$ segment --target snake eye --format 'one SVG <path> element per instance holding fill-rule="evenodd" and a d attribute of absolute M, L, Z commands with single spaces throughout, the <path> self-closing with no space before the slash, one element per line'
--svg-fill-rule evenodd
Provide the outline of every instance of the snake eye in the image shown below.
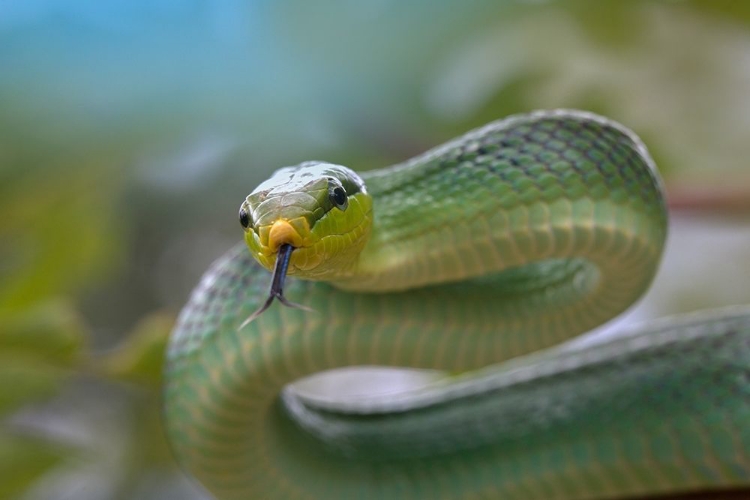
<path fill-rule="evenodd" d="M 348 205 L 348 199 L 345 191 L 343 187 L 339 186 L 334 186 L 329 191 L 329 198 L 333 205 L 341 210 L 345 210 Z"/>
<path fill-rule="evenodd" d="M 239 220 L 243 228 L 247 229 L 250 225 L 251 224 L 251 220 L 249 212 L 243 207 L 242 207 L 239 212 Z"/>

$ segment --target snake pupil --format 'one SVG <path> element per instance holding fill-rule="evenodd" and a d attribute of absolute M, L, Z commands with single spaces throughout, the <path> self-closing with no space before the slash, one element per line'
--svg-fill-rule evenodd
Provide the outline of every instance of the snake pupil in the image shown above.
<path fill-rule="evenodd" d="M 241 224 L 243 228 L 247 229 L 249 227 L 250 223 L 250 216 L 248 212 L 245 208 L 241 208 L 239 212 L 239 219 Z"/>
<path fill-rule="evenodd" d="M 337 207 L 341 209 L 345 209 L 347 204 L 347 196 L 345 191 L 342 187 L 338 186 L 331 190 L 330 195 L 331 202 Z"/>

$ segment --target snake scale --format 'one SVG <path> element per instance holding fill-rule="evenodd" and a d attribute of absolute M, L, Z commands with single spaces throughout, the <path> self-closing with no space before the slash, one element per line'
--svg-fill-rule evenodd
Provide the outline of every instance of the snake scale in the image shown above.
<path fill-rule="evenodd" d="M 656 273 L 667 231 L 667 215 L 659 177 L 645 147 L 632 132 L 610 120 L 581 111 L 553 110 L 513 116 L 485 126 L 402 164 L 359 174 L 337 165 L 314 161 L 282 169 L 248 196 L 239 211 L 247 242 L 230 250 L 207 271 L 180 315 L 168 348 L 164 394 L 164 416 L 169 440 L 181 465 L 219 499 L 478 499 L 559 500 L 624 498 L 743 488 L 750 486 L 750 313 L 742 307 L 661 320 L 598 342 L 563 343 L 619 314 L 641 296 Z M 314 373 L 359 365 L 441 370 L 444 374 L 416 388 L 348 398 L 308 394 L 289 384 Z M 313 311 L 276 304 L 253 316 L 275 298 Z M 300 278 L 283 285 L 286 274 Z"/>

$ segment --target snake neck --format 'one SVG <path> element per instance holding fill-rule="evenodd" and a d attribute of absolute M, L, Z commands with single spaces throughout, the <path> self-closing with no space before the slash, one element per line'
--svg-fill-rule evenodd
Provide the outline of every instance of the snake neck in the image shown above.
<path fill-rule="evenodd" d="M 644 245 L 644 253 L 659 256 L 666 234 L 666 214 L 660 193 L 660 182 L 646 149 L 632 132 L 606 119 L 586 113 L 561 110 L 512 117 L 489 124 L 403 164 L 386 169 L 365 173 L 363 177 L 373 198 L 374 231 L 348 276 L 333 283 L 340 288 L 355 291 L 397 291 L 440 283 L 461 281 L 544 260 L 584 258 L 602 266 L 613 259 L 610 255 L 633 245 Z"/>

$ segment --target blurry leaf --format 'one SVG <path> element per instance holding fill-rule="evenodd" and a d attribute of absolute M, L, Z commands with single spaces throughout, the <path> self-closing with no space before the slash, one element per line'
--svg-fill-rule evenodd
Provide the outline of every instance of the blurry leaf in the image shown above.
<path fill-rule="evenodd" d="M 32 437 L 15 435 L 7 433 L 0 433 L 0 500 L 11 499 L 17 499 L 24 490 L 43 474 L 62 462 L 67 450 L 59 444 Z"/>
<path fill-rule="evenodd" d="M 95 370 L 108 376 L 128 381 L 143 383 L 156 386 L 161 383 L 162 368 L 168 336 L 174 324 L 174 317 L 166 313 L 159 312 L 151 315 L 140 321 L 125 341 L 113 351 L 97 359 L 94 366 Z"/>
<path fill-rule="evenodd" d="M 593 2 L 589 0 L 569 0 L 560 4 L 564 9 L 561 13 L 565 11 L 574 15 L 578 20 L 582 29 L 586 30 L 587 34 L 593 38 L 592 44 L 598 45 L 605 44 L 615 47 L 620 47 L 632 43 L 632 39 L 637 35 L 637 31 L 633 30 L 633 26 L 639 24 L 639 10 L 653 0 L 644 0 L 625 2 Z"/>
<path fill-rule="evenodd" d="M 61 385 L 67 378 L 70 372 L 29 357 L 3 353 L 0 357 L 0 414 L 13 410 L 26 403 L 43 400 L 57 393 Z"/>
<path fill-rule="evenodd" d="M 720 14 L 734 22 L 739 21 L 745 24 L 750 24 L 750 2 L 742 2 L 735 0 L 694 0 L 690 2 L 698 8 L 706 11 Z"/>
<path fill-rule="evenodd" d="M 23 312 L 7 315 L 0 315 L 0 352 L 48 361 L 56 365 L 71 366 L 80 360 L 87 338 L 87 332 L 82 320 L 69 303 L 61 300 L 52 300 L 36 304 Z"/>
<path fill-rule="evenodd" d="M 74 367 L 83 357 L 83 349 L 86 344 L 86 330 L 81 319 L 68 303 L 61 301 L 47 301 L 18 313 L 0 316 L 0 413 L 5 413 L 27 403 L 42 400 L 55 394 L 71 373 L 67 368 Z"/>
<path fill-rule="evenodd" d="M 107 160 L 98 158 L 97 151 L 92 151 L 84 162 L 66 163 L 62 160 L 50 160 L 50 168 L 36 175 L 30 175 L 2 188 L 5 192 L 0 199 L 0 239 L 3 243 L 2 257 L 12 265 L 0 265 L 0 311 L 12 311 L 28 306 L 46 296 L 72 292 L 90 283 L 118 262 L 120 253 L 119 237 L 123 231 L 122 222 L 114 223 L 118 176 L 107 175 L 107 169 L 96 168 L 106 165 Z"/>

